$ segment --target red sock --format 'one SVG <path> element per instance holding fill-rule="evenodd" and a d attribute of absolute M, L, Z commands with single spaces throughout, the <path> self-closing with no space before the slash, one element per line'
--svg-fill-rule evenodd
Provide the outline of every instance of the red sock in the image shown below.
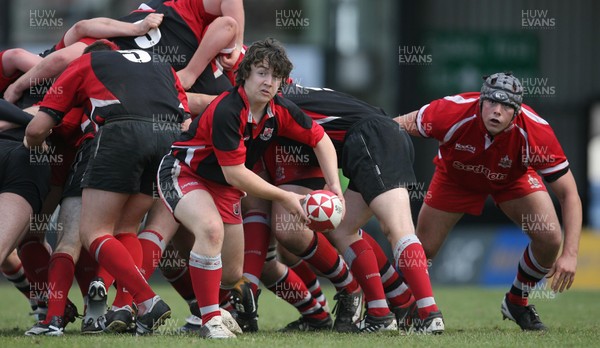
<path fill-rule="evenodd" d="M 328 313 L 323 310 L 323 308 L 317 300 L 313 297 L 308 289 L 303 282 L 294 271 L 286 267 L 286 272 L 284 276 L 274 284 L 267 288 L 276 295 L 292 305 L 300 312 L 302 316 L 319 320 L 323 320 L 327 317 Z"/>
<path fill-rule="evenodd" d="M 320 303 L 322 307 L 326 307 L 326 299 L 323 293 L 317 276 L 306 261 L 301 260 L 295 265 L 290 267 L 300 278 L 306 286 L 311 293 L 312 296 Z"/>
<path fill-rule="evenodd" d="M 142 249 L 141 244 L 136 234 L 132 233 L 120 233 L 114 237 L 124 246 L 131 256 L 134 261 L 136 267 L 140 270 L 143 259 L 143 253 Z M 131 306 L 133 299 L 131 295 L 124 287 L 117 283 L 117 292 L 115 298 L 113 302 L 113 306 L 119 308 L 123 307 L 127 305 Z"/>
<path fill-rule="evenodd" d="M 105 235 L 95 239 L 90 246 L 89 252 L 97 257 L 97 262 L 111 274 L 113 274 L 116 280 L 126 288 L 133 297 L 136 305 L 154 297 L 154 293 L 136 266 L 133 259 L 125 247 L 114 237 L 110 235 Z"/>
<path fill-rule="evenodd" d="M 221 254 L 213 257 L 205 256 L 190 252 L 189 268 L 195 295 L 198 301 L 198 305 L 202 316 L 202 322 L 206 323 L 215 316 L 220 316 L 219 305 L 219 294 L 220 290 L 219 286 L 222 274 Z"/>
<path fill-rule="evenodd" d="M 161 260 L 163 252 L 166 246 L 164 242 L 163 237 L 160 233 L 150 230 L 143 230 L 138 236 L 139 242 L 141 246 L 143 258 L 140 270 L 146 279 L 148 280 L 158 266 Z"/>
<path fill-rule="evenodd" d="M 68 293 L 71 287 L 74 277 L 75 267 L 72 256 L 66 253 L 56 253 L 51 256 L 48 272 L 48 311 L 44 323 L 48 324 L 53 316 L 58 316 L 62 317 L 67 303 Z"/>
<path fill-rule="evenodd" d="M 363 239 L 369 243 L 376 257 L 380 275 L 386 297 L 392 307 L 405 307 L 413 301 L 412 293 L 394 268 L 390 264 L 386 255 L 374 238 L 361 229 L 361 235 Z"/>
<path fill-rule="evenodd" d="M 348 266 L 340 256 L 337 251 L 326 238 L 322 233 L 315 233 L 313 239 L 306 251 L 299 256 L 320 272 L 333 283 L 337 291 L 344 289 L 349 293 L 353 293 L 359 289 L 358 283 L 349 270 Z"/>
<path fill-rule="evenodd" d="M 428 272 L 428 262 L 421 244 L 416 235 L 408 235 L 399 240 L 394 248 L 394 255 L 397 268 L 402 272 L 417 302 L 420 319 L 425 319 L 430 312 L 439 310 L 435 302 Z"/>
<path fill-rule="evenodd" d="M 36 298 L 40 300 L 46 297 L 47 289 L 46 284 L 48 277 L 48 266 L 50 259 L 50 254 L 45 245 L 35 238 L 33 239 L 28 239 L 21 242 L 18 248 L 18 253 L 27 277 L 30 283 L 30 298 Z"/>
<path fill-rule="evenodd" d="M 98 264 L 87 251 L 82 247 L 80 251 L 80 255 L 78 261 L 75 266 L 75 277 L 83 297 L 87 296 L 90 282 L 95 278 L 98 270 Z"/>
<path fill-rule="evenodd" d="M 265 262 L 267 251 L 269 246 L 271 231 L 269 220 L 267 215 L 259 212 L 253 212 L 246 214 L 243 220 L 244 236 L 244 259 L 243 274 L 251 283 L 251 289 L 256 296 L 259 285 L 259 279 Z"/>
<path fill-rule="evenodd" d="M 105 286 L 108 292 L 109 289 L 113 284 L 115 280 L 115 277 L 106 270 L 102 265 L 98 265 L 98 272 L 97 270 L 98 277 L 102 278 L 104 282 Z"/>
<path fill-rule="evenodd" d="M 13 269 L 2 268 L 2 272 L 6 279 L 10 281 L 26 298 L 30 299 L 30 288 L 31 290 L 30 284 L 27 278 L 22 264 L 20 264 Z"/>
<path fill-rule="evenodd" d="M 383 316 L 390 313 L 386 300 L 375 256 L 369 244 L 364 239 L 361 239 L 351 244 L 344 254 L 347 261 L 360 286 L 363 290 L 367 306 L 367 313 L 373 316 Z"/>
<path fill-rule="evenodd" d="M 188 303 L 195 299 L 194 290 L 188 266 L 182 269 L 165 269 L 161 268 L 161 272 L 166 279 L 181 297 Z"/>

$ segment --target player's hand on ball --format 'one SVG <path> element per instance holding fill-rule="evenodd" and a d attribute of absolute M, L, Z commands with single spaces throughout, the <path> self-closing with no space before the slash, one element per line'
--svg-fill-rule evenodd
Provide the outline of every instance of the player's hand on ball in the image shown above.
<path fill-rule="evenodd" d="M 305 196 L 292 192 L 286 191 L 286 195 L 281 201 L 282 206 L 294 217 L 298 218 L 300 222 L 304 223 L 308 223 L 310 221 L 307 216 L 301 204 L 301 201 L 304 200 Z"/>
<path fill-rule="evenodd" d="M 311 230 L 321 232 L 329 232 L 335 230 L 341 222 L 344 214 L 344 207 L 341 199 L 337 195 L 330 191 L 324 190 L 316 190 L 307 195 L 305 200 L 303 203 L 303 207 L 310 220 L 310 221 L 307 225 Z"/>

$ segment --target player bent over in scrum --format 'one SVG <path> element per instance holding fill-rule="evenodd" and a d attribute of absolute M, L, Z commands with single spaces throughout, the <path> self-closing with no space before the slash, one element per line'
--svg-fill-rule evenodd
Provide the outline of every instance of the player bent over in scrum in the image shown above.
<path fill-rule="evenodd" d="M 65 112 L 75 105 L 86 105 L 91 111 L 90 118 L 101 127 L 93 141 L 94 151 L 82 182 L 83 191 L 80 232 L 83 245 L 96 259 L 132 296 L 138 308 L 137 333 L 143 334 L 152 332 L 170 316 L 170 308 L 152 290 L 135 265 L 131 256 L 122 243 L 113 236 L 115 225 L 124 217 L 131 221 L 139 221 L 152 204 L 152 190 L 159 161 L 172 142 L 180 133 L 180 124 L 188 114 L 185 94 L 172 67 L 156 62 L 148 53 L 141 51 L 113 51 L 114 45 L 103 40 L 106 50 L 85 54 L 70 65 L 55 83 L 55 87 L 47 94 L 37 115 L 27 128 L 27 142 L 29 146 L 39 146 L 48 135 L 50 128 L 60 121 Z M 155 115 L 173 115 L 166 120 Z M 126 157 L 122 152 L 134 149 Z M 119 89 L 114 86 L 115 81 L 119 81 Z"/>

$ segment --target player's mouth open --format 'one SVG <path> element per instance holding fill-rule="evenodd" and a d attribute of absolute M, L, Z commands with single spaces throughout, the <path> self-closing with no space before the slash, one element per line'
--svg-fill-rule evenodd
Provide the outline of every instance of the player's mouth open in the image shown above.
<path fill-rule="evenodd" d="M 500 125 L 500 121 L 496 119 L 490 119 L 490 123 L 491 123 L 495 125 Z"/>

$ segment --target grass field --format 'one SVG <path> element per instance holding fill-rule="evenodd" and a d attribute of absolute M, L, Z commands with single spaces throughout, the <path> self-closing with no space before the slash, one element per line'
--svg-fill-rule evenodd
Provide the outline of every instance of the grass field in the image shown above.
<path fill-rule="evenodd" d="M 267 291 L 261 295 L 259 303 L 259 316 L 260 333 L 243 335 L 232 341 L 208 341 L 196 337 L 174 335 L 175 330 L 185 323 L 184 319 L 188 314 L 185 304 L 167 284 L 157 283 L 153 287 L 169 304 L 173 310 L 173 315 L 155 336 L 147 337 L 117 336 L 113 335 L 83 336 L 79 333 L 80 321 L 68 325 L 64 337 L 27 337 L 22 334 L 34 323 L 32 317 L 28 315 L 28 306 L 25 299 L 10 285 L 3 283 L 0 287 L 0 347 L 130 347 L 159 347 L 164 348 L 209 346 L 238 347 L 390 347 L 395 346 L 418 347 L 479 347 L 483 346 L 506 347 L 590 347 L 600 345 L 600 292 L 584 291 L 569 291 L 552 299 L 546 298 L 533 301 L 544 322 L 551 330 L 546 333 L 524 333 L 512 322 L 502 321 L 499 309 L 504 290 L 494 289 L 455 287 L 436 287 L 436 299 L 444 314 L 447 332 L 439 336 L 422 336 L 414 335 L 404 336 L 394 333 L 364 335 L 350 334 L 322 333 L 282 334 L 275 331 L 299 316 L 294 309 Z M 81 302 L 74 287 L 70 296 L 77 304 Z M 329 299 L 333 297 L 332 289 L 325 289 Z"/>

